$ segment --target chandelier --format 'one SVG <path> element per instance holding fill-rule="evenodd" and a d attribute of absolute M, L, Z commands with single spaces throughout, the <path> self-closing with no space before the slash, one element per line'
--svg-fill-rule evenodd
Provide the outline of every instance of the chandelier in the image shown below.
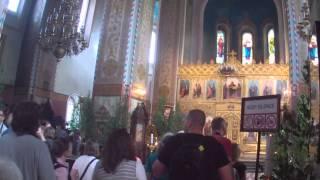
<path fill-rule="evenodd" d="M 301 38 L 305 40 L 305 41 L 309 41 L 311 37 L 312 34 L 311 29 L 310 11 L 310 8 L 307 1 L 304 1 L 301 8 L 302 18 L 298 23 L 296 27 L 297 28 L 297 32 Z"/>
<path fill-rule="evenodd" d="M 70 56 L 77 55 L 81 52 L 88 47 L 88 43 L 84 38 L 84 27 L 79 27 L 80 15 L 82 4 L 82 0 L 59 0 L 58 4 L 47 17 L 44 27 L 41 28 L 39 40 L 40 47 L 46 51 L 52 52 L 58 61 L 66 55 Z"/>

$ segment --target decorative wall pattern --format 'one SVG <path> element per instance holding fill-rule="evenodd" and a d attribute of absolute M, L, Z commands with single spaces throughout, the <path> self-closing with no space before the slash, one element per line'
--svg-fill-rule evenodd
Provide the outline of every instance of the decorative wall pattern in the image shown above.
<path fill-rule="evenodd" d="M 299 59 L 298 50 L 298 44 L 299 40 L 298 35 L 296 31 L 296 27 L 298 18 L 297 10 L 298 12 L 298 4 L 296 0 L 288 0 L 287 3 L 287 14 L 288 18 L 289 34 L 289 49 L 290 57 L 289 61 L 290 65 L 290 82 L 291 86 L 292 96 L 297 96 L 298 94 L 298 86 L 302 79 L 301 73 L 301 69 L 302 63 Z"/>
<path fill-rule="evenodd" d="M 134 57 L 133 74 L 133 80 L 132 84 L 133 86 L 137 86 L 137 85 L 142 89 L 146 89 L 147 78 L 148 68 L 148 62 L 150 43 L 152 28 L 153 9 L 154 1 L 152 0 L 142 0 L 141 3 L 141 7 L 140 11 L 139 16 L 137 35 L 137 43 L 135 47 L 135 51 L 136 53 Z"/>
<path fill-rule="evenodd" d="M 123 40 L 127 41 L 128 33 L 128 23 L 130 15 L 127 10 L 131 7 L 132 2 L 127 0 L 111 0 L 105 3 L 105 10 L 103 32 L 104 32 L 101 38 L 99 50 L 98 61 L 96 69 L 96 83 L 107 84 L 122 83 L 122 79 L 124 68 L 124 61 L 123 54 L 126 54 L 125 46 L 123 46 L 127 44 Z"/>

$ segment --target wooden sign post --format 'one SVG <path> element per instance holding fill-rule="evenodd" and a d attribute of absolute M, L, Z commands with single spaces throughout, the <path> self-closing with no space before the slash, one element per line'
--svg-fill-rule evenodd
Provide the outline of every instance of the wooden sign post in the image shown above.
<path fill-rule="evenodd" d="M 273 95 L 269 96 L 262 96 L 256 97 L 242 98 L 241 119 L 241 123 L 240 132 L 258 132 L 258 138 L 257 157 L 256 161 L 255 180 L 258 180 L 258 171 L 260 166 L 259 162 L 260 158 L 261 132 L 275 132 L 279 129 L 280 121 L 280 105 L 281 95 Z"/>

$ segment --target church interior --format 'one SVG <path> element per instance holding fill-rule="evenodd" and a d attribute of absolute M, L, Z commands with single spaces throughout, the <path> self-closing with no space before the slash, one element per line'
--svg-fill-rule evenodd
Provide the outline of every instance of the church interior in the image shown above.
<path fill-rule="evenodd" d="M 281 104 L 294 112 L 299 112 L 297 104 L 301 95 L 306 93 L 310 98 L 310 113 L 315 124 L 319 123 L 319 60 L 318 43 L 320 43 L 320 24 L 317 28 L 315 23 L 320 21 L 320 1 L 316 0 L 177 0 L 59 0 L 55 1 L 39 0 L 1 0 L 0 13 L 0 104 L 12 104 L 29 100 L 44 104 L 49 102 L 54 114 L 70 122 L 77 104 L 84 98 L 92 99 L 93 118 L 98 124 L 107 122 L 106 117 L 116 116 L 118 112 L 128 121 L 135 108 L 143 104 L 148 112 L 148 126 L 152 123 L 161 100 L 165 99 L 164 107 L 169 115 L 178 109 L 183 113 L 195 108 L 203 110 L 207 117 L 207 125 L 216 116 L 224 117 L 228 124 L 227 137 L 234 143 L 239 144 L 241 149 L 240 160 L 254 162 L 256 158 L 258 132 L 240 132 L 242 98 L 272 95 L 281 95 Z M 268 149 L 268 141 L 273 134 L 263 133 L 261 139 L 261 157 L 266 158 Z M 150 140 L 147 127 L 141 127 L 144 131 L 140 138 Z M 305 81 L 304 69 L 307 64 L 309 81 Z M 203 131 L 210 134 L 210 127 Z M 155 142 L 152 135 L 151 144 Z M 123 106 L 127 108 L 119 110 Z"/>

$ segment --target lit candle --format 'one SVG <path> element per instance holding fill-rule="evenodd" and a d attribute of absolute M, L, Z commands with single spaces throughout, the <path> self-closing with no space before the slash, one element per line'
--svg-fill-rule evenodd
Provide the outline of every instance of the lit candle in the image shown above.
<path fill-rule="evenodd" d="M 154 136 L 152 132 L 151 135 L 151 146 L 153 144 Z"/>

